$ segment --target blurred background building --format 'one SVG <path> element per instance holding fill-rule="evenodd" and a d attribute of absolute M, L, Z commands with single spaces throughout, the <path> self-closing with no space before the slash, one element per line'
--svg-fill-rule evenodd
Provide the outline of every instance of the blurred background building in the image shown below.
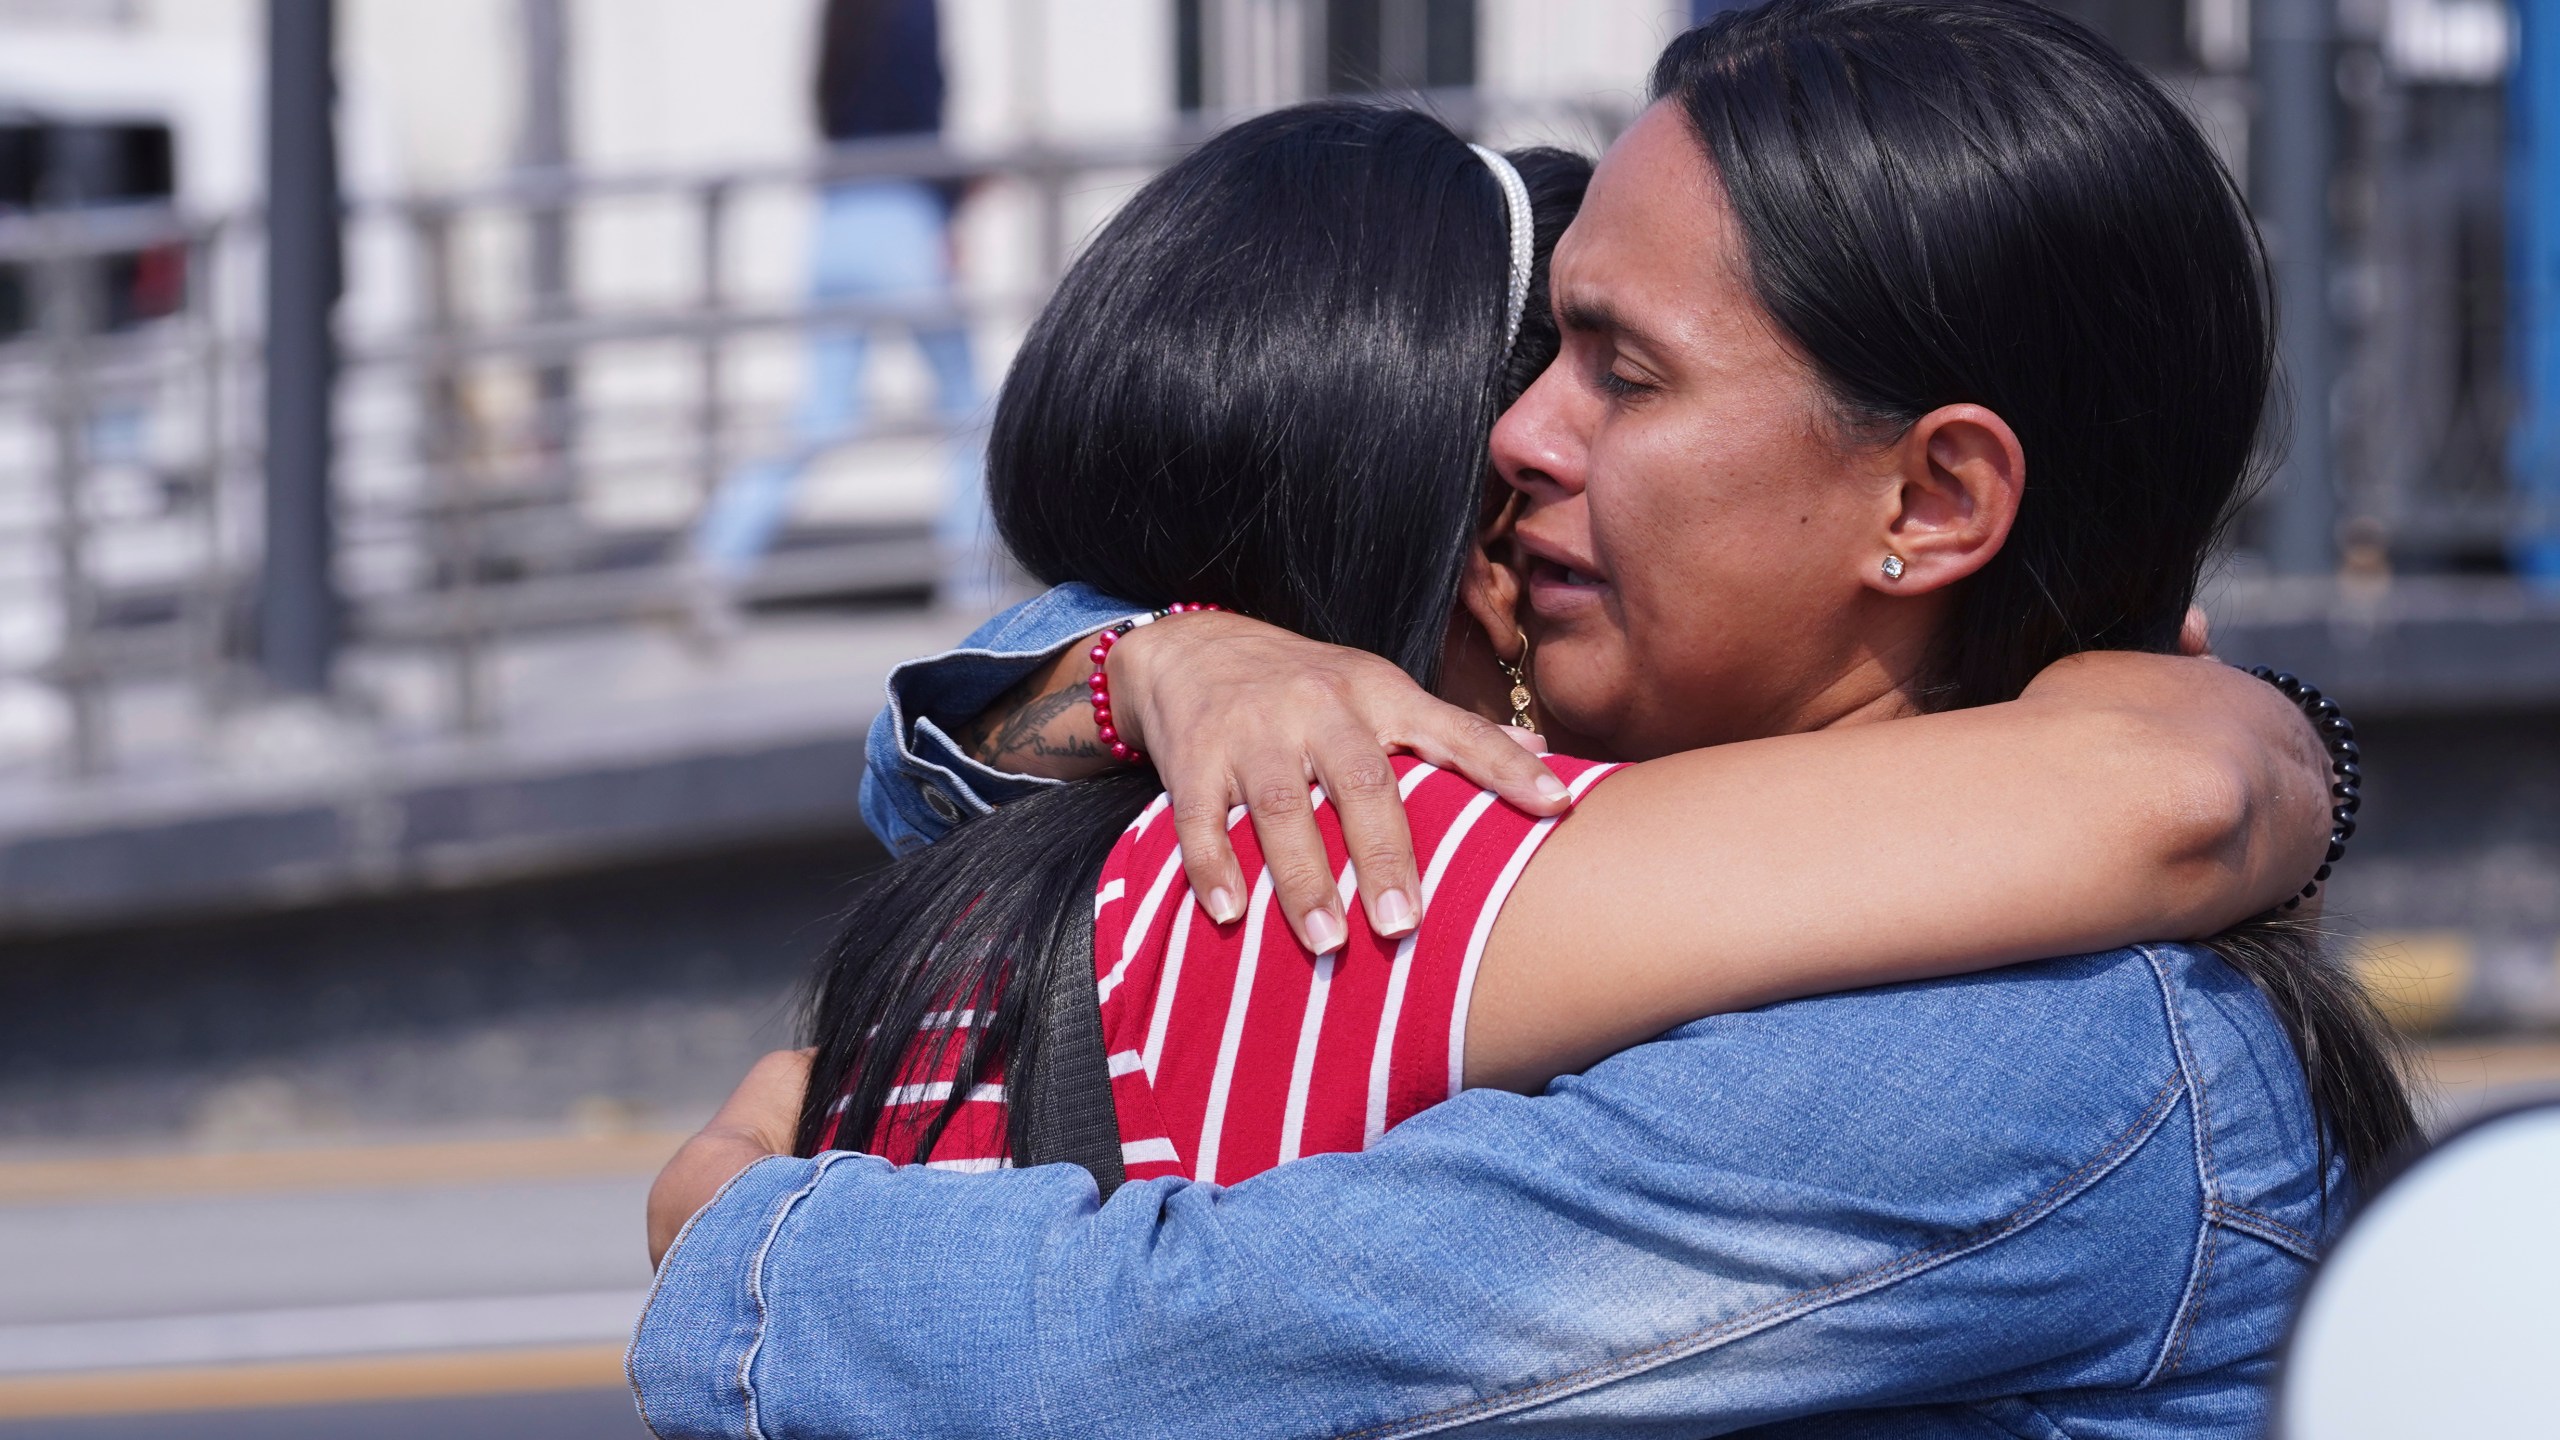
<path fill-rule="evenodd" d="M 0 0 L 0 1275 L 0 1433 L 629 1433 L 610 1358 L 646 1283 L 637 1209 L 648 1171 L 758 1052 L 789 1039 L 792 996 L 843 883 L 879 857 L 854 812 L 861 744 L 887 664 L 957 637 L 1009 583 L 973 526 L 977 439 L 1010 351 L 1074 246 L 1159 164 L 1228 117 L 1331 92 L 1413 93 L 1475 134 L 1598 149 L 1637 112 L 1651 56 L 1712 0 Z M 2284 308 L 2290 446 L 2210 592 L 2222 652 L 2300 669 L 2343 698 L 2370 739 L 2368 822 L 2331 902 L 2454 1108 L 2560 1064 L 2560 669 L 2560 5 L 2534 0 L 2062 0 L 2190 97 L 2259 206 Z"/>

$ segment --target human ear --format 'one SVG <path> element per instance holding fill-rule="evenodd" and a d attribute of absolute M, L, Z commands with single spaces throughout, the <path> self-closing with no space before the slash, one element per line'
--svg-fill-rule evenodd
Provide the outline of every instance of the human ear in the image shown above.
<path fill-rule="evenodd" d="M 1522 588 L 1519 570 L 1490 552 L 1497 549 L 1507 552 L 1508 544 L 1477 545 L 1468 550 L 1460 586 L 1459 603 L 1450 614 L 1437 691 L 1441 698 L 1490 720 L 1502 720 L 1509 715 L 1507 667 L 1520 664 L 1527 645 L 1516 615 Z"/>
<path fill-rule="evenodd" d="M 1493 656 L 1506 663 L 1518 663 L 1527 644 L 1518 615 L 1524 588 L 1520 569 L 1494 553 L 1497 548 L 1507 553 L 1508 545 L 1498 547 L 1481 544 L 1469 548 L 1460 587 L 1460 606 L 1480 630 L 1482 640 Z"/>
<path fill-rule="evenodd" d="M 1863 583 L 1886 594 L 1911 595 L 1942 589 L 1975 573 L 2005 545 L 2023 495 L 2026 461 L 2014 431 L 1996 413 L 1978 404 L 1945 405 L 1920 418 L 1889 450 L 1895 484 L 1880 548 Z"/>

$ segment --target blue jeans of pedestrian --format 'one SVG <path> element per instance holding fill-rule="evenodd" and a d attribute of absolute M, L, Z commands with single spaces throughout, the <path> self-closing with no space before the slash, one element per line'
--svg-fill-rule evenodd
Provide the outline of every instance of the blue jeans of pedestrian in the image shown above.
<path fill-rule="evenodd" d="M 858 436 L 867 418 L 861 382 L 874 337 L 865 327 L 827 327 L 812 332 L 806 383 L 784 450 L 743 465 L 729 475 L 708 504 L 692 537 L 696 558 L 716 576 L 733 582 L 753 570 L 782 526 L 805 469 L 825 452 Z M 948 301 L 952 285 L 943 202 L 929 186 L 909 180 L 871 180 L 834 185 L 823 190 L 813 240 L 809 300 L 819 305 L 861 300 L 931 303 Z M 911 333 L 936 382 L 936 416 L 962 432 L 948 466 L 936 533 L 946 587 L 970 598 L 993 593 L 993 544 L 982 484 L 983 440 L 975 431 L 980 403 L 967 331 L 952 325 L 918 325 Z"/>

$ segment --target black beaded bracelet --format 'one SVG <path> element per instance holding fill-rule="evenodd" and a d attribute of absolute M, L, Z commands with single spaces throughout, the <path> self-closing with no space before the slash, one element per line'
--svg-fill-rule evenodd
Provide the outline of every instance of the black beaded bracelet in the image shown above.
<path fill-rule="evenodd" d="M 2248 673 L 2275 686 L 2311 720 L 2330 758 L 2332 771 L 2331 798 L 2332 829 L 2324 861 L 2298 894 L 2286 900 L 2281 908 L 2289 912 L 2316 894 L 2345 852 L 2346 843 L 2356 831 L 2355 816 L 2361 805 L 2360 753 L 2352 725 L 2335 701 L 2293 675 L 2263 665 L 2249 667 Z"/>

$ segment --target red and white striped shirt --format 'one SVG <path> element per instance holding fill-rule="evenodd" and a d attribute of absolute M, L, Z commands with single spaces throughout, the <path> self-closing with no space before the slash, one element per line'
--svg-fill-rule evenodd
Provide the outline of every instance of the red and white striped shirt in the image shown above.
<path fill-rule="evenodd" d="M 1396 762 L 1425 895 L 1423 923 L 1402 941 L 1380 939 L 1364 924 L 1336 814 L 1317 788 L 1314 809 L 1354 934 L 1338 951 L 1312 956 L 1298 944 L 1275 903 L 1272 882 L 1241 806 L 1230 818 L 1230 835 L 1250 889 L 1244 918 L 1220 927 L 1201 911 L 1185 879 L 1166 799 L 1161 796 L 1134 820 L 1108 857 L 1097 883 L 1094 941 L 1097 993 L 1128 1179 L 1180 1176 L 1228 1184 L 1303 1155 L 1361 1149 L 1400 1121 L 1457 1093 L 1462 1085 L 1467 1008 L 1478 962 L 1507 893 L 1557 822 L 1525 815 L 1457 774 L 1402 756 Z M 935 1168 L 984 1169 L 1002 1166 L 1005 1109 L 1001 1076 L 975 1087 L 931 1153 Z M 914 1153 L 914 1127 L 929 1123 L 951 1091 L 946 1077 L 900 1087 L 873 1137 L 875 1151 L 901 1157 Z M 1577 801 L 1617 766 L 1550 755 L 1546 760 Z M 940 1019 L 964 1027 L 975 1018 L 963 1011 Z"/>

